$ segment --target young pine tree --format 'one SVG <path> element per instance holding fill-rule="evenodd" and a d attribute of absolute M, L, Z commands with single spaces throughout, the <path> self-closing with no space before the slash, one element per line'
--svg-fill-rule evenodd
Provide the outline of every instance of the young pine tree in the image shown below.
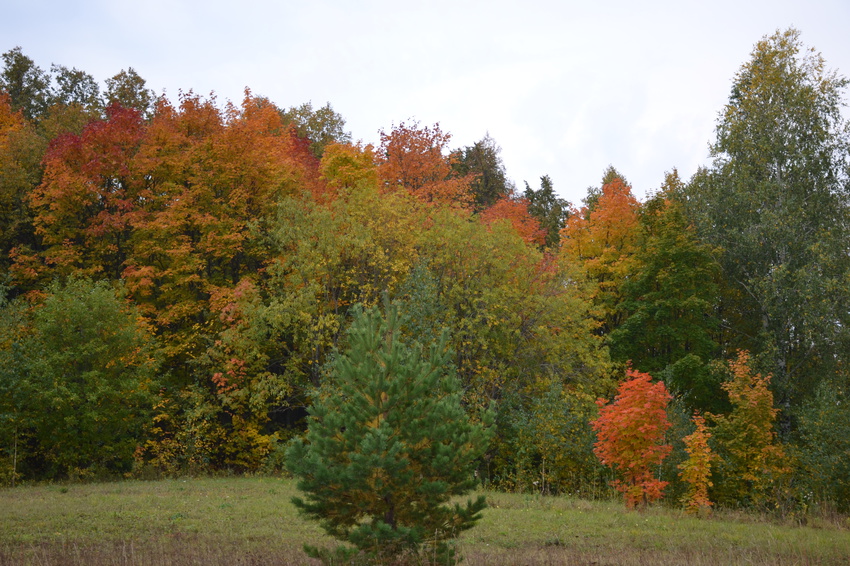
<path fill-rule="evenodd" d="M 316 393 L 306 438 L 294 441 L 287 451 L 287 466 L 299 479 L 299 488 L 307 497 L 293 499 L 297 507 L 309 517 L 319 520 L 326 532 L 357 547 L 367 559 L 400 561 L 436 558 L 441 563 L 453 563 L 454 557 L 448 541 L 474 525 L 485 505 L 484 497 L 462 504 L 447 505 L 451 497 L 467 493 L 475 486 L 473 463 L 487 448 L 491 433 L 485 425 L 472 423 L 462 408 L 458 382 L 451 374 L 445 334 L 425 355 L 420 347 L 405 344 L 400 337 L 398 316 L 392 307 L 385 319 L 376 307 L 356 315 L 349 332 L 348 351 L 336 358 L 329 380 Z M 313 557 L 322 555 L 315 547 L 306 549 Z"/>

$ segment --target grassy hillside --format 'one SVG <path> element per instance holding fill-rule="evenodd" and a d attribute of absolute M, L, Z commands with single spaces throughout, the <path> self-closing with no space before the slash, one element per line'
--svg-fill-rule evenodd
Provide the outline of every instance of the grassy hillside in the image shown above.
<path fill-rule="evenodd" d="M 289 500 L 295 493 L 294 481 L 274 478 L 233 478 L 225 479 L 193 479 L 146 482 L 135 481 L 85 485 L 52 485 L 0 490 L 0 564 L 65 565 L 219 565 L 310 564 L 300 549 L 304 542 L 332 545 L 316 525 L 299 518 Z M 805 527 L 777 524 L 741 514 L 720 513 L 707 521 L 686 517 L 681 512 L 657 507 L 642 513 L 625 511 L 618 503 L 488 492 L 489 506 L 481 523 L 462 537 L 459 548 L 469 564 L 623 564 L 632 565 L 809 564 L 846 564 L 850 555 L 850 522 L 825 520 Z"/>

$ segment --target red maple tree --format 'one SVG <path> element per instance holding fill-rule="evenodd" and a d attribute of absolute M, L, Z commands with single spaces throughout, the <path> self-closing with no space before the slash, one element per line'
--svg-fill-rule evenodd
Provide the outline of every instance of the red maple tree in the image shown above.
<path fill-rule="evenodd" d="M 603 464 L 614 468 L 622 479 L 615 480 L 611 485 L 624 494 L 627 507 L 644 506 L 650 502 L 661 498 L 663 489 L 669 483 L 658 479 L 653 474 L 653 468 L 658 466 L 671 450 L 671 446 L 663 443 L 665 433 L 670 426 L 666 413 L 667 404 L 672 398 L 662 382 L 653 383 L 649 374 L 630 369 L 626 372 L 629 379 L 621 383 L 613 403 L 608 404 L 602 398 L 596 402 L 600 409 L 600 415 L 592 424 L 598 439 L 594 446 L 594 452 Z"/>

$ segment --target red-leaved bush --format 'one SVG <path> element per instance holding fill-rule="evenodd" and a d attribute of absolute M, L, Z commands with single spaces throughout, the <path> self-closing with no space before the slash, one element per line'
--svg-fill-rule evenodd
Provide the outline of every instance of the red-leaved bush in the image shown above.
<path fill-rule="evenodd" d="M 654 477 L 653 471 L 671 451 L 671 446 L 663 443 L 666 430 L 671 426 L 666 416 L 666 407 L 671 397 L 662 382 L 653 383 L 650 375 L 629 369 L 627 373 L 628 379 L 621 384 L 613 403 L 607 404 L 602 398 L 596 402 L 600 409 L 599 417 L 592 423 L 598 439 L 594 447 L 594 452 L 603 464 L 613 468 L 621 478 L 611 483 L 617 490 L 623 493 L 627 507 L 643 506 L 662 497 L 662 492 L 667 483 Z"/>

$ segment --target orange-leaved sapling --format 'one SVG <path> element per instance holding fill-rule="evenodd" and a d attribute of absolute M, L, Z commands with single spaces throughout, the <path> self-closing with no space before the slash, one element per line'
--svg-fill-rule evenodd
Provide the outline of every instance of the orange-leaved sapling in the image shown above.
<path fill-rule="evenodd" d="M 671 425 L 667 418 L 666 409 L 671 397 L 662 381 L 653 383 L 649 374 L 629 369 L 627 373 L 628 379 L 621 383 L 613 403 L 607 405 L 604 399 L 597 400 L 600 415 L 592 424 L 598 439 L 594 447 L 594 452 L 603 464 L 613 468 L 621 478 L 611 484 L 623 494 L 628 508 L 644 507 L 649 503 L 662 497 L 664 487 L 669 483 L 658 479 L 653 475 L 653 469 L 658 467 L 671 450 L 671 446 L 664 443 L 665 432 Z"/>

